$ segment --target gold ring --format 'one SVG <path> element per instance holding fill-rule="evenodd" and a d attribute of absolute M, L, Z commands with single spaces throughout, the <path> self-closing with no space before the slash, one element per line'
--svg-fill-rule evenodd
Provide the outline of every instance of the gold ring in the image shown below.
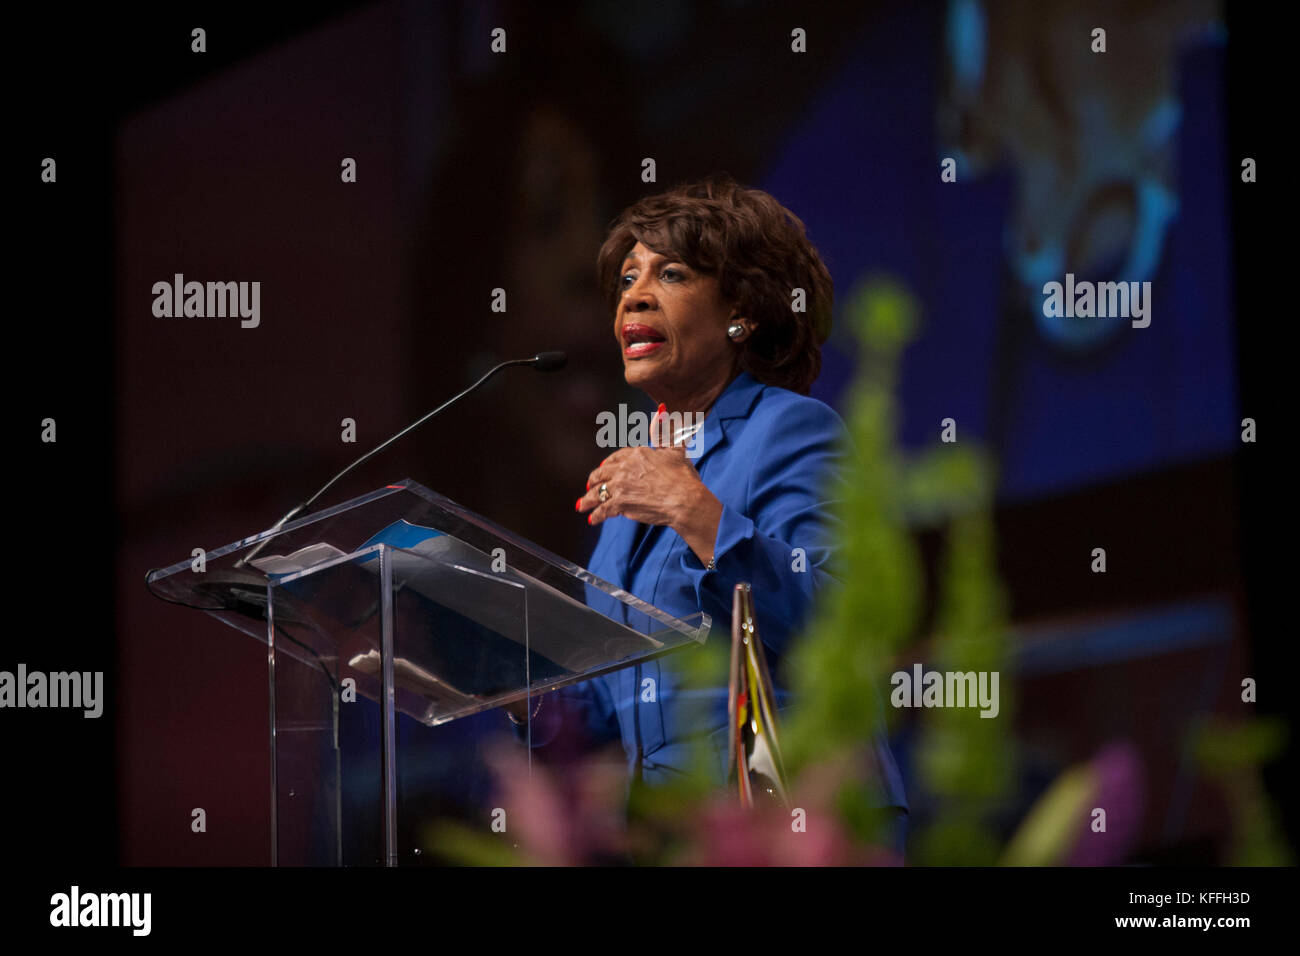
<path fill-rule="evenodd" d="M 603 482 L 600 486 L 598 495 L 599 499 L 602 503 L 608 501 L 609 495 L 607 488 L 607 483 Z"/>

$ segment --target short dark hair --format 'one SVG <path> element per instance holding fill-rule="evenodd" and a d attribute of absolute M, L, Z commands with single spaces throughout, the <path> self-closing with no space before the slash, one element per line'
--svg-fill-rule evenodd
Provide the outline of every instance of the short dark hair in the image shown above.
<path fill-rule="evenodd" d="M 807 395 L 821 368 L 821 346 L 830 334 L 833 305 L 833 279 L 807 235 L 803 222 L 768 193 L 740 185 L 727 175 L 717 175 L 638 200 L 615 221 L 597 257 L 597 276 L 610 312 L 616 311 L 621 293 L 619 279 L 624 259 L 638 241 L 656 253 L 673 258 L 706 275 L 717 276 L 723 300 L 735 304 L 754 327 L 742 346 L 740 366 L 760 381 Z M 803 289 L 805 311 L 794 311 L 791 299 L 795 288 Z"/>

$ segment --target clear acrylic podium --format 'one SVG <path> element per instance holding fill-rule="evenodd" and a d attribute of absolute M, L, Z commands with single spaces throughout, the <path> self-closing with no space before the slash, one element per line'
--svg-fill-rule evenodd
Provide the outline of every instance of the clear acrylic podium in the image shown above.
<path fill-rule="evenodd" d="M 395 722 L 398 711 L 432 727 L 706 641 L 709 615 L 675 618 L 412 481 L 404 480 L 346 502 L 149 574 L 146 583 L 158 597 L 203 610 L 266 644 L 270 724 L 272 864 L 280 865 L 348 865 L 399 860 Z M 357 852 L 342 801 L 344 785 L 367 787 L 382 807 L 382 845 Z M 339 740 L 357 696 L 379 702 L 380 727 L 371 744 L 378 760 L 342 761 Z M 266 540 L 266 545 L 250 563 L 239 563 Z"/>

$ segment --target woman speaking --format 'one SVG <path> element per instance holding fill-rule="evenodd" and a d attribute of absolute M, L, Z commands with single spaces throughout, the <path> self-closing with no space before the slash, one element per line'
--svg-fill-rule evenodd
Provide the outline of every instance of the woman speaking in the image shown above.
<path fill-rule="evenodd" d="M 778 701 L 786 699 L 779 676 L 782 652 L 804 622 L 817 590 L 832 581 L 833 544 L 826 492 L 850 450 L 843 423 L 832 409 L 807 395 L 821 368 L 821 346 L 831 330 L 833 281 L 798 219 L 768 194 L 722 177 L 641 199 L 619 217 L 598 254 L 597 268 L 627 380 L 657 404 L 656 421 L 698 422 L 653 446 L 619 448 L 591 470 L 574 508 L 601 531 L 588 570 L 670 614 L 685 617 L 703 610 L 711 616 L 717 633 L 730 634 L 733 589 L 739 581 L 752 584 L 757 623 L 771 662 Z M 726 770 L 727 686 L 702 693 L 679 692 L 670 658 L 643 664 L 557 692 L 580 704 L 589 732 L 598 739 L 622 739 L 632 777 L 652 784 L 688 770 L 687 742 L 711 734 L 719 751 L 718 780 Z M 907 806 L 898 772 L 882 736 L 871 744 L 882 792 L 879 805 L 901 814 Z M 512 720 L 534 720 L 533 746 L 544 746 L 557 730 L 558 718 L 547 719 L 544 698 L 533 715 L 512 707 Z"/>

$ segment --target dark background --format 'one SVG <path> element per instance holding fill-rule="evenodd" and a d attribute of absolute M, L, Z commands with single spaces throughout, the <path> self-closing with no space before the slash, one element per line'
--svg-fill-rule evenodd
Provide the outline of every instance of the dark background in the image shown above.
<path fill-rule="evenodd" d="M 999 551 L 1016 623 L 1069 632 L 1069 622 L 1136 618 L 1147 608 L 1209 607 L 1210 640 L 1105 670 L 1065 663 L 1024 685 L 1018 728 L 1061 762 L 1083 759 L 1115 734 L 1129 734 L 1152 763 L 1144 859 L 1216 863 L 1225 855 L 1226 813 L 1210 785 L 1190 779 L 1167 741 L 1198 711 L 1230 706 L 1240 672 L 1260 679 L 1260 713 L 1277 713 L 1287 692 L 1277 563 L 1284 498 L 1267 496 L 1261 451 L 1277 440 L 1277 388 L 1262 370 L 1277 333 L 1260 316 L 1279 284 L 1274 247 L 1280 195 L 1266 158 L 1275 136 L 1267 22 L 1226 10 L 1227 45 L 1192 44 L 1177 79 L 1189 137 L 1177 146 L 1181 206 L 1159 275 L 1152 341 L 1182 315 L 1179 362 L 1134 357 L 1115 347 L 1066 357 L 1033 338 L 996 244 L 1012 203 L 1014 172 L 997 163 L 969 188 L 973 211 L 922 205 L 922 187 L 884 175 L 891 160 L 932 184 L 942 78 L 943 7 L 863 5 L 798 14 L 817 51 L 788 67 L 788 18 L 776 4 L 668 5 L 654 17 L 611 25 L 583 4 L 318 5 L 310 16 L 225 5 L 119 16 L 23 11 L 12 32 L 28 66 L 10 86 L 18 135 L 7 156 L 20 207 L 11 281 L 31 298 L 13 322 L 17 367 L 8 380 L 40 478 L 15 496 L 27 586 L 3 668 L 105 670 L 108 707 L 98 722 L 61 712 L 5 711 L 2 720 L 13 858 L 131 864 L 263 863 L 267 854 L 264 656 L 255 642 L 144 593 L 143 572 L 265 526 L 345 461 L 467 383 L 489 358 L 564 347 L 574 360 L 563 384 L 523 377 L 498 383 L 489 395 L 350 476 L 334 501 L 408 475 L 581 563 L 592 541 L 568 509 L 585 472 L 591 410 L 640 401 L 621 388 L 590 268 L 607 222 L 638 195 L 718 169 L 772 191 L 806 221 L 843 295 L 864 271 L 884 268 L 908 281 L 937 330 L 910 352 L 902 387 L 904 445 L 919 448 L 941 412 L 977 422 L 1008 468 L 998 513 Z M 244 332 L 234 320 L 154 320 L 148 286 L 176 271 L 198 279 L 262 279 L 263 328 Z M 1033 407 L 1085 422 L 1098 440 L 1073 449 L 1024 443 L 1015 411 Z M 981 329 L 1021 344 L 959 367 L 984 376 L 935 397 L 969 347 L 943 335 Z M 1104 580 L 1059 569 L 1104 539 L 1113 567 Z M 1283 761 L 1266 778 L 1295 845 L 1294 788 L 1281 777 Z M 831 344 L 819 394 L 833 402 L 850 371 Z M 508 63 L 488 60 L 486 31 L 499 22 L 511 31 Z M 486 290 L 508 287 L 511 322 L 494 325 Z M 443 732 L 471 764 L 479 725 Z M 348 414 L 360 423 L 359 447 L 339 444 L 337 421 Z M 1234 441 L 1242 415 L 1261 422 L 1261 444 Z M 1260 159 L 1262 183 L 1240 185 L 1240 156 Z M 875 105 L 862 122 L 842 98 L 857 88 Z M 338 159 L 358 157 L 358 185 L 338 184 Z M 638 181 L 640 156 L 659 159 L 659 185 Z M 189 833 L 192 806 L 208 808 L 209 835 Z M 57 445 L 33 438 L 45 416 L 59 421 Z M 58 159 L 58 186 L 39 183 L 39 160 Z M 189 53 L 189 29 L 206 27 L 209 53 Z M 1215 220 L 1214 184 L 1227 217 Z"/>

